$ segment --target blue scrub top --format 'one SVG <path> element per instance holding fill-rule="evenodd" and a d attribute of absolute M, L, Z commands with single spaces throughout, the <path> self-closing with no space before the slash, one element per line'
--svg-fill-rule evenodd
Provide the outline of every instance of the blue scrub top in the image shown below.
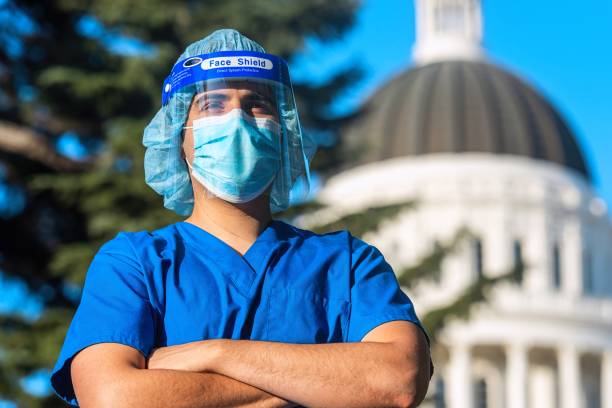
<path fill-rule="evenodd" d="M 400 288 L 395 274 L 378 249 L 344 231 L 320 234 L 301 229 L 279 220 L 272 220 L 243 256 L 215 236 L 188 222 L 178 222 L 152 232 L 121 232 L 101 247 L 91 263 L 85 279 L 81 300 L 69 327 L 58 359 L 51 373 L 51 384 L 56 394 L 71 405 L 78 406 L 71 380 L 70 363 L 75 354 L 89 345 L 104 342 L 120 343 L 133 347 L 148 358 L 153 348 L 209 339 L 246 339 L 295 343 L 359 342 L 370 330 L 383 323 L 394 320 L 407 320 L 421 326 L 411 301 Z"/>

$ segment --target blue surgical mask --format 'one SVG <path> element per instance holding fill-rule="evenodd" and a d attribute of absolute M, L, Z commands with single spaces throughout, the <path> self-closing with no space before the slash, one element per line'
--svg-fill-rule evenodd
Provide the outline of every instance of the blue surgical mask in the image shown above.
<path fill-rule="evenodd" d="M 229 202 L 238 203 L 250 201 L 264 192 L 273 181 L 278 171 L 280 163 L 280 125 L 272 119 L 252 117 L 240 109 L 234 109 L 226 114 L 193 120 L 194 158 L 191 166 L 193 176 L 211 193 Z"/>

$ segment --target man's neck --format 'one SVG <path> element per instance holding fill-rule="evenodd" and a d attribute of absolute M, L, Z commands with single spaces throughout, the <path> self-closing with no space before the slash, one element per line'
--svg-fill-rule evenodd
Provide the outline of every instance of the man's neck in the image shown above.
<path fill-rule="evenodd" d="M 250 202 L 235 204 L 227 202 L 217 197 L 211 197 L 204 194 L 197 194 L 192 215 L 184 220 L 203 229 L 223 241 L 243 256 L 264 229 L 268 226 L 272 219 L 269 207 L 269 198 L 263 194 Z"/>

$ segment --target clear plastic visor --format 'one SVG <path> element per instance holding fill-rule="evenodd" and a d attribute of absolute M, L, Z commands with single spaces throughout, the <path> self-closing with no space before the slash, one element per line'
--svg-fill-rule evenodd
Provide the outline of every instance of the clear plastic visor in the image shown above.
<path fill-rule="evenodd" d="M 189 110 L 186 126 L 191 126 L 193 121 L 202 118 L 225 115 L 235 109 L 240 109 L 246 114 L 254 118 L 271 119 L 278 123 L 280 122 L 279 89 L 282 85 L 258 79 L 246 78 L 232 78 L 230 79 L 217 79 L 200 82 L 196 84 L 197 93 L 193 97 Z"/>
<path fill-rule="evenodd" d="M 286 128 L 284 126 L 280 102 L 288 92 L 283 85 L 276 82 L 258 78 L 216 78 L 194 83 L 195 91 L 188 109 L 187 119 L 183 128 L 183 137 L 187 163 L 196 182 L 203 186 L 202 193 L 209 197 L 218 197 L 231 202 L 246 202 L 261 196 L 270 196 L 276 179 L 284 180 L 291 164 L 289 160 Z M 201 148 L 196 152 L 195 148 L 203 142 L 194 136 L 194 126 L 198 120 L 202 120 L 213 130 L 228 120 L 228 115 L 236 114 L 237 109 L 245 116 L 254 120 L 246 120 L 253 125 L 252 129 L 274 129 L 270 134 L 277 146 L 275 159 L 269 156 L 271 152 L 267 152 L 255 163 L 248 153 L 241 149 L 254 143 L 243 139 L 239 144 L 232 143 L 219 150 L 210 144 Z M 239 182 L 207 171 L 220 166 L 236 169 L 250 169 L 251 176 L 248 182 Z M 259 182 L 267 170 L 263 165 L 266 161 L 278 163 L 275 174 L 264 183 Z M 225 133 L 207 137 L 206 143 L 215 143 L 216 136 L 226 138 Z M 255 133 L 250 138 L 261 138 L 263 133 Z M 198 164 L 194 163 L 195 171 L 191 164 L 195 159 Z M 199 162 L 194 154 L 200 157 Z"/>

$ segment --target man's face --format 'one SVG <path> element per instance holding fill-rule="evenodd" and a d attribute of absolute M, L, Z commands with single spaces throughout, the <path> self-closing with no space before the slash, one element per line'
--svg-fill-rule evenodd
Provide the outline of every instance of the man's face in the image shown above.
<path fill-rule="evenodd" d="M 276 104 L 275 95 L 272 86 L 252 81 L 241 80 L 239 81 L 224 81 L 214 82 L 207 84 L 206 90 L 195 95 L 192 101 L 188 119 L 197 119 L 203 117 L 215 116 L 222 115 L 229 112 L 233 109 L 240 108 L 246 113 L 254 117 L 261 118 L 270 118 L 278 121 L 278 114 Z"/>
<path fill-rule="evenodd" d="M 193 126 L 193 121 L 200 118 L 223 115 L 234 109 L 241 109 L 247 114 L 256 118 L 269 118 L 279 123 L 279 115 L 277 109 L 276 97 L 272 86 L 250 81 L 239 80 L 235 81 L 221 81 L 208 84 L 206 90 L 197 94 L 193 97 L 185 126 Z M 183 149 L 183 155 L 190 164 L 193 160 L 193 129 L 188 128 L 184 130 Z"/>

